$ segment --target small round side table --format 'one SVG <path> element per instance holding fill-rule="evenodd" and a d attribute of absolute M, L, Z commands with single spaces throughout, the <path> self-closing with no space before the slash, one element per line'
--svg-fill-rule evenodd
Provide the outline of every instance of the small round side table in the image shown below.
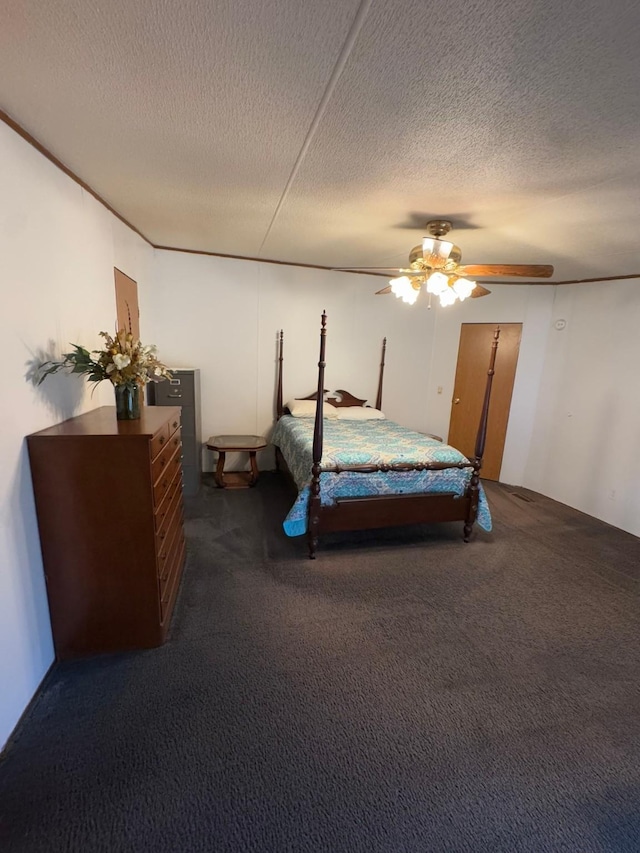
<path fill-rule="evenodd" d="M 257 481 L 259 474 L 256 458 L 257 451 L 263 449 L 267 446 L 267 442 L 262 436 L 252 435 L 219 435 L 210 437 L 207 442 L 207 448 L 218 453 L 218 459 L 215 474 L 216 484 L 221 488 L 246 488 L 254 486 Z M 230 472 L 225 475 L 224 469 L 226 452 L 248 452 L 250 462 L 250 471 Z"/>

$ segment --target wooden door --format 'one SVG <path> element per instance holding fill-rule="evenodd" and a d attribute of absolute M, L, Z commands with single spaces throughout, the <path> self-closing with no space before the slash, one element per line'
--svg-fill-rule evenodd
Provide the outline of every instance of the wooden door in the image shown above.
<path fill-rule="evenodd" d="M 116 299 L 117 321 L 117 326 L 118 330 L 124 328 L 132 333 L 135 338 L 139 339 L 140 335 L 139 326 L 139 313 L 137 283 L 116 268 L 114 269 Z"/>
<path fill-rule="evenodd" d="M 495 480 L 499 479 L 522 330 L 522 323 L 495 324 L 491 323 L 474 324 L 466 323 L 461 326 L 460 340 L 448 438 L 448 443 L 469 457 L 474 456 L 476 436 L 483 403 L 492 342 L 495 328 L 499 326 L 500 332 L 489 412 L 486 444 L 481 475 L 484 479 Z"/>

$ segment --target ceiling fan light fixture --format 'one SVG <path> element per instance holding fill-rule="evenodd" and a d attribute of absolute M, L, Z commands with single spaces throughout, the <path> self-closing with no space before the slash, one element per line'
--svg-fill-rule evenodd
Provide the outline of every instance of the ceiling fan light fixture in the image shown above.
<path fill-rule="evenodd" d="M 448 288 L 439 294 L 440 304 L 443 308 L 454 304 L 458 298 L 457 294 L 455 292 L 452 288 Z"/>
<path fill-rule="evenodd" d="M 444 267 L 454 247 L 453 243 L 426 236 L 423 240 L 423 256 L 424 262 L 430 269 L 439 269 Z"/>
<path fill-rule="evenodd" d="M 402 297 L 405 290 L 410 283 L 407 276 L 402 276 L 390 280 L 389 283 L 390 284 L 392 293 L 398 298 Z"/>
<path fill-rule="evenodd" d="M 391 290 L 397 298 L 401 298 L 404 302 L 411 305 L 415 303 L 418 297 L 419 289 L 415 289 L 412 281 L 406 276 L 402 276 L 391 280 L 390 281 Z"/>
<path fill-rule="evenodd" d="M 454 275 L 451 286 L 458 298 L 463 301 L 471 295 L 476 286 L 476 282 L 470 279 L 455 277 Z"/>
<path fill-rule="evenodd" d="M 441 272 L 434 272 L 427 278 L 427 291 L 435 295 L 439 295 L 444 292 L 449 288 L 449 281 L 447 276 Z"/>

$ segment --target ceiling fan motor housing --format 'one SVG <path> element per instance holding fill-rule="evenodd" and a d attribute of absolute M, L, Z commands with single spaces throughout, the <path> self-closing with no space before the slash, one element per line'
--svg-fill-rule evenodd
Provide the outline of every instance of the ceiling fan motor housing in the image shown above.
<path fill-rule="evenodd" d="M 423 246 L 421 244 L 414 247 L 411 251 L 409 257 L 409 264 L 412 269 L 429 269 L 424 260 Z M 460 247 L 454 245 L 449 255 L 446 266 L 448 267 L 457 265 L 461 261 L 462 253 Z"/>

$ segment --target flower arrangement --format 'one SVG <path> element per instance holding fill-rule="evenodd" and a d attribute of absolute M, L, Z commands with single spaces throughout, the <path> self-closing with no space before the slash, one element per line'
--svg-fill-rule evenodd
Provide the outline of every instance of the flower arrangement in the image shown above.
<path fill-rule="evenodd" d="M 85 374 L 90 382 L 97 383 L 107 379 L 115 386 L 126 385 L 144 386 L 149 382 L 170 379 L 171 375 L 165 365 L 158 360 L 155 346 L 151 345 L 145 346 L 129 332 L 122 328 L 113 336 L 106 332 L 100 332 L 100 336 L 105 339 L 105 349 L 90 351 L 75 343 L 72 352 L 64 353 L 61 361 L 47 361 L 40 365 L 39 385 L 48 376 L 66 368 L 72 373 Z"/>
<path fill-rule="evenodd" d="M 151 345 L 145 346 L 128 331 L 121 329 L 113 336 L 106 332 L 100 332 L 100 336 L 106 340 L 104 349 L 90 351 L 77 344 L 73 344 L 73 351 L 63 354 L 62 359 L 58 361 L 49 360 L 38 365 L 38 385 L 48 376 L 68 368 L 70 373 L 86 375 L 89 381 L 96 384 L 107 379 L 114 385 L 116 400 L 116 415 L 118 419 L 135 419 L 140 417 L 140 389 L 151 381 L 155 382 L 172 378 L 166 366 L 158 360 L 155 346 Z"/>

